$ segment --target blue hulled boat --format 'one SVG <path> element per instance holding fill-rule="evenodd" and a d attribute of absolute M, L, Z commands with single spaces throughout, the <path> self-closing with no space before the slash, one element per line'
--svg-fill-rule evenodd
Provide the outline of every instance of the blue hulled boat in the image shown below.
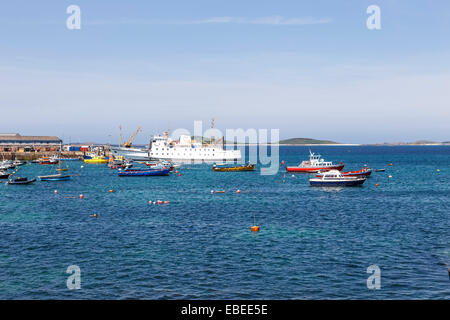
<path fill-rule="evenodd" d="M 170 168 L 164 168 L 162 169 L 151 169 L 153 170 L 145 169 L 141 169 L 125 170 L 127 171 L 119 170 L 117 174 L 121 177 L 128 176 L 168 176 L 170 173 Z"/>

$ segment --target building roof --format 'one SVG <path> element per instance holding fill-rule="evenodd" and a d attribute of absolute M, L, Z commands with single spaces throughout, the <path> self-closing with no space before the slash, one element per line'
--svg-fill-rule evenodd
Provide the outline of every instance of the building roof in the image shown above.
<path fill-rule="evenodd" d="M 59 143 L 63 141 L 59 138 L 55 136 L 21 136 L 20 134 L 16 133 L 14 134 L 8 133 L 6 134 L 0 134 L 0 141 L 3 142 L 27 142 L 38 141 L 42 142 L 42 141 L 58 143 Z"/>

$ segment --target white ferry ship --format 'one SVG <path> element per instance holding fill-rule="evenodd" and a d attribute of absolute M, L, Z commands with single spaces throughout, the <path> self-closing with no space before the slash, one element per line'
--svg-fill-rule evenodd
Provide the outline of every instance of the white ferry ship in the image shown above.
<path fill-rule="evenodd" d="M 122 156 L 127 159 L 131 159 L 137 161 L 166 160 L 177 162 L 222 162 L 237 161 L 241 160 L 241 150 L 225 150 L 222 138 L 222 144 L 212 143 L 205 145 L 192 139 L 189 135 L 181 135 L 179 140 L 173 140 L 168 137 L 168 131 L 163 135 L 154 136 L 150 143 L 148 149 L 129 148 L 119 147 L 110 147 L 114 157 Z"/>

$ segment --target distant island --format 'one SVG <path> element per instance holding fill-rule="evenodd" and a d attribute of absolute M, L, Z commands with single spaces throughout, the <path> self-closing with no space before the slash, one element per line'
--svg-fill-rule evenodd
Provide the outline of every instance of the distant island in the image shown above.
<path fill-rule="evenodd" d="M 381 146 L 423 146 L 442 145 L 450 145 L 450 141 L 440 142 L 431 141 L 425 140 L 418 140 L 420 141 L 410 142 L 388 142 L 373 144 L 368 144 L 366 145 Z"/>
<path fill-rule="evenodd" d="M 329 146 L 333 145 L 340 146 L 338 145 L 344 146 L 348 146 L 359 145 L 357 144 L 351 144 L 341 143 L 329 140 L 321 140 L 309 138 L 288 138 L 290 139 L 285 139 L 281 140 L 277 143 L 272 143 L 268 142 L 267 144 L 281 145 L 288 146 L 311 146 L 318 145 Z M 245 143 L 237 143 L 237 145 L 250 145 L 248 144 L 254 145 L 252 144 L 247 142 Z M 225 144 L 234 144 L 227 141 L 226 140 Z"/>
<path fill-rule="evenodd" d="M 291 139 L 280 140 L 279 143 L 281 145 L 324 145 L 322 144 L 331 145 L 336 145 L 341 143 L 339 143 L 334 141 L 326 140 L 320 140 L 309 138 L 289 138 Z"/>
<path fill-rule="evenodd" d="M 291 139 L 280 140 L 278 144 L 281 145 L 341 145 L 340 143 L 332 141 L 326 140 L 320 140 L 309 138 L 289 138 Z M 210 143 L 210 138 L 205 137 L 201 138 L 203 137 L 191 136 L 192 139 L 197 141 L 198 142 L 203 141 L 203 143 L 208 144 Z M 234 143 L 230 141 L 225 141 L 225 145 L 230 145 Z M 245 144 L 249 144 L 248 142 L 244 143 L 239 142 L 236 144 L 240 145 Z M 221 142 L 221 140 L 215 140 L 217 144 L 217 142 Z"/>

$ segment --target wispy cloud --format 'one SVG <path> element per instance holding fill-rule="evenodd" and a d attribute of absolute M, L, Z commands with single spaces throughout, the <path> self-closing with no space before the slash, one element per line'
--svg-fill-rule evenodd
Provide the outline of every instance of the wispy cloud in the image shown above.
<path fill-rule="evenodd" d="M 250 24 L 273 25 L 301 25 L 320 24 L 329 23 L 333 21 L 329 18 L 315 18 L 311 17 L 301 18 L 285 18 L 281 16 L 272 16 L 268 17 L 254 18 L 230 17 L 215 17 L 201 20 L 193 21 L 190 23 L 199 24 L 223 23 L 246 24 Z"/>
<path fill-rule="evenodd" d="M 223 16 L 225 17 L 213 17 L 196 20 L 165 20 L 157 19 L 159 20 L 147 19 L 131 19 L 105 20 L 87 21 L 87 24 L 94 25 L 114 24 L 137 25 L 150 25 L 157 24 L 180 25 L 189 25 L 212 24 L 242 24 L 265 25 L 302 25 L 325 24 L 333 22 L 332 18 L 323 18 L 305 17 L 301 18 L 297 17 L 293 18 L 287 18 L 280 16 L 274 16 L 254 18 Z"/>

